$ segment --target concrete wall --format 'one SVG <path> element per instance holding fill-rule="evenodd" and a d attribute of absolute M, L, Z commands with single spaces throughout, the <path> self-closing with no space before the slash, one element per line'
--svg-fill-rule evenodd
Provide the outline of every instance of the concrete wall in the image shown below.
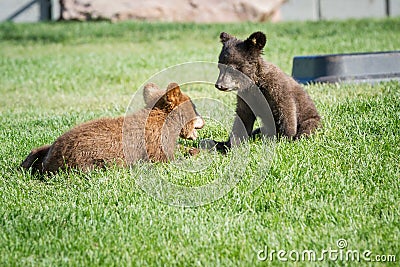
<path fill-rule="evenodd" d="M 0 21 L 26 22 L 33 22 L 51 20 L 57 20 L 60 13 L 58 0 L 0 0 Z"/>
<path fill-rule="evenodd" d="M 288 0 L 281 8 L 281 20 L 286 21 L 316 20 L 327 19 L 325 20 L 334 19 L 361 18 L 374 17 L 379 18 L 389 16 L 400 16 L 400 0 Z M 60 9 L 59 0 L 0 0 L 0 21 L 29 22 L 34 22 L 46 20 L 55 20 L 59 19 L 60 13 Z"/>
<path fill-rule="evenodd" d="M 288 0 L 281 8 L 281 19 L 284 21 L 314 20 L 346 19 L 353 18 L 380 18 L 390 16 L 400 16 L 400 0 Z"/>
<path fill-rule="evenodd" d="M 398 0 L 390 0 L 389 3 L 389 11 L 391 16 L 400 16 L 400 1 Z"/>
<path fill-rule="evenodd" d="M 319 0 L 287 0 L 287 2 L 282 5 L 281 10 L 281 19 L 284 21 L 293 21 L 310 20 L 314 21 L 319 19 Z"/>

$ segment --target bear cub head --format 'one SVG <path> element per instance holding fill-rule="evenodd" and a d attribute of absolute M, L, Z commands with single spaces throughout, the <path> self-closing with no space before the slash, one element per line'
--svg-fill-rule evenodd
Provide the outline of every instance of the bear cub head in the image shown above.
<path fill-rule="evenodd" d="M 197 111 L 195 106 L 190 98 L 180 90 L 178 83 L 170 83 L 166 90 L 161 90 L 155 83 L 148 83 L 144 88 L 143 95 L 146 106 L 146 108 L 150 109 L 154 112 L 159 112 L 166 115 L 165 125 L 169 124 L 168 120 L 173 120 L 175 125 L 176 124 L 180 129 L 179 137 L 186 139 L 195 140 L 198 136 L 197 129 L 201 129 L 205 125 L 204 121 Z"/>
<path fill-rule="evenodd" d="M 260 32 L 255 32 L 249 36 L 246 40 L 240 40 L 225 32 L 220 33 L 220 39 L 223 45 L 222 49 L 219 56 L 219 65 L 218 67 L 220 71 L 219 76 L 215 85 L 216 88 L 222 91 L 228 91 L 237 90 L 243 88 L 247 88 L 257 80 L 257 74 L 261 57 L 266 41 L 266 37 L 264 33 Z"/>

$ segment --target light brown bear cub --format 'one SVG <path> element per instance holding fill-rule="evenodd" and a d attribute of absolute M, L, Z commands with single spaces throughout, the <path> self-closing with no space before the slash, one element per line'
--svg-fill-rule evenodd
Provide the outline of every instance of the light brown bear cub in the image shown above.
<path fill-rule="evenodd" d="M 114 163 L 125 166 L 135 163 L 139 160 L 152 161 L 167 161 L 173 159 L 174 150 L 178 137 L 189 139 L 197 139 L 196 129 L 201 129 L 205 123 L 196 111 L 191 99 L 181 91 L 177 83 L 170 83 L 166 91 L 160 89 L 154 84 L 150 83 L 145 86 L 143 93 L 146 107 L 133 114 L 116 118 L 104 118 L 90 121 L 75 127 L 58 138 L 52 145 L 48 145 L 32 150 L 21 166 L 27 169 L 31 168 L 33 172 L 45 173 L 58 171 L 59 169 L 76 168 L 84 171 L 103 166 L 108 163 Z"/>
<path fill-rule="evenodd" d="M 266 100 L 271 110 L 276 130 L 279 136 L 285 136 L 291 139 L 296 139 L 310 134 L 316 130 L 320 125 L 320 117 L 312 100 L 303 88 L 291 77 L 287 75 L 276 66 L 264 60 L 261 55 L 266 42 L 266 37 L 264 33 L 260 32 L 256 32 L 250 35 L 244 42 L 224 32 L 220 34 L 220 39 L 223 45 L 222 50 L 219 56 L 219 65 L 220 73 L 217 81 L 215 85 L 218 90 L 225 91 L 237 90 L 238 94 L 237 99 L 236 116 L 232 132 L 230 138 L 227 142 L 221 142 L 217 144 L 217 148 L 231 147 L 233 138 L 240 141 L 251 135 L 256 117 L 257 116 L 263 117 L 263 114 L 258 114 L 261 101 Z M 242 124 L 244 129 L 241 134 L 239 124 Z M 258 128 L 253 134 L 262 131 Z M 268 127 L 264 122 L 264 127 Z"/>

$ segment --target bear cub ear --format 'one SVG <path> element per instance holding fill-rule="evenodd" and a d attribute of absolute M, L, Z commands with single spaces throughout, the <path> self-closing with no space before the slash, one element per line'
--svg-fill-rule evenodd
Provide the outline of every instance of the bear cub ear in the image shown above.
<path fill-rule="evenodd" d="M 176 83 L 170 83 L 167 88 L 167 91 L 165 95 L 165 102 L 169 104 L 178 103 L 182 93 L 181 92 L 179 85 Z"/>
<path fill-rule="evenodd" d="M 149 83 L 145 85 L 143 91 L 143 96 L 146 106 L 152 108 L 159 99 L 164 95 L 165 91 L 160 89 L 155 83 Z"/>
<path fill-rule="evenodd" d="M 255 32 L 248 37 L 245 41 L 246 45 L 251 48 L 255 48 L 259 50 L 262 50 L 264 47 L 266 43 L 266 35 L 263 33 L 259 31 L 260 32 Z"/>
<path fill-rule="evenodd" d="M 231 36 L 231 35 L 225 32 L 221 32 L 220 35 L 220 40 L 223 44 L 224 43 L 234 37 Z"/>

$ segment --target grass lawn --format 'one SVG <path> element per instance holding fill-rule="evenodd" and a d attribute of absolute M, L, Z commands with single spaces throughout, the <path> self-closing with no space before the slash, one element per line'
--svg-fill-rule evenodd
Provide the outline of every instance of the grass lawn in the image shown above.
<path fill-rule="evenodd" d="M 138 165 L 130 169 L 112 168 L 85 173 L 60 173 L 43 181 L 19 169 L 19 165 L 32 148 L 52 142 L 60 135 L 75 125 L 98 117 L 123 115 L 137 89 L 154 74 L 168 67 L 185 62 L 201 61 L 216 62 L 220 50 L 219 33 L 225 31 L 243 38 L 258 30 L 266 32 L 268 40 L 263 57 L 290 73 L 293 55 L 396 50 L 400 49 L 400 18 L 377 20 L 352 20 L 340 22 L 317 22 L 265 24 L 172 24 L 129 22 L 113 24 L 105 22 L 86 23 L 0 24 L 0 266 L 56 266 L 65 265 L 78 266 L 115 265 L 244 266 L 285 264 L 278 256 L 292 262 L 297 258 L 299 265 L 310 265 L 309 259 L 301 260 L 304 251 L 315 250 L 317 258 L 326 257 L 315 265 L 353 265 L 344 258 L 348 250 L 359 252 L 361 262 L 374 261 L 400 261 L 400 170 L 400 84 L 396 82 L 379 83 L 373 86 L 366 84 L 309 85 L 305 87 L 313 99 L 323 118 L 324 128 L 309 139 L 292 142 L 281 140 L 274 145 L 273 153 L 266 152 L 264 143 L 259 139 L 247 144 L 245 154 L 239 149 L 226 156 L 211 153 L 179 163 Z M 188 187 L 211 184 L 225 172 L 235 173 L 236 167 L 241 179 L 236 186 L 211 203 L 196 207 L 184 207 L 168 205 L 146 193 L 141 185 L 158 173 L 170 182 Z M 223 102 L 225 108 L 219 114 L 221 122 L 207 121 L 204 129 L 199 131 L 201 138 L 226 139 L 234 115 L 234 95 L 220 92 L 211 85 L 198 84 L 185 90 L 191 97 L 208 97 Z M 185 164 L 198 164 L 212 156 L 212 162 L 201 172 L 185 171 Z M 340 250 L 337 241 L 344 238 L 348 245 Z M 197 145 L 198 141 L 184 141 L 188 145 Z M 254 190 L 254 180 L 263 182 Z M 203 115 L 209 107 L 200 105 Z"/>

